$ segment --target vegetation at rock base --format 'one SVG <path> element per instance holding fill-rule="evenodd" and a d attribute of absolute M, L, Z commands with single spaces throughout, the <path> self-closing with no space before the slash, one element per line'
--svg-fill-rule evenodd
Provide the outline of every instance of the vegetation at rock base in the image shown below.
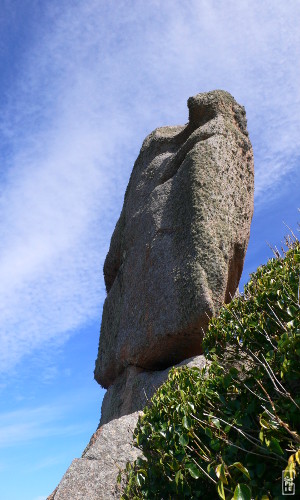
<path fill-rule="evenodd" d="M 287 480 L 295 477 L 296 491 L 300 491 L 298 470 L 300 462 L 300 399 L 299 395 L 300 327 L 299 281 L 300 261 L 300 244 L 297 238 L 289 237 L 287 241 L 288 248 L 282 255 L 272 259 L 253 274 L 242 295 L 223 307 L 218 317 L 211 320 L 204 342 L 204 347 L 208 365 L 202 370 L 184 367 L 171 370 L 167 381 L 155 394 L 139 420 L 134 434 L 137 446 L 142 450 L 144 457 L 127 466 L 125 473 L 126 485 L 122 499 L 144 499 L 220 498 L 224 500 L 276 499 L 283 498 L 281 492 L 283 470 Z"/>

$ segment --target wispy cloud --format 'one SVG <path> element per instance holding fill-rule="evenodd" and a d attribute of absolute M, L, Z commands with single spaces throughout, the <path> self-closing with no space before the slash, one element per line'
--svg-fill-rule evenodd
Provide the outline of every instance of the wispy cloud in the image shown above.
<path fill-rule="evenodd" d="M 224 87 L 246 106 L 250 132 L 256 156 L 256 195 L 258 205 L 267 202 L 266 192 L 274 197 L 279 184 L 288 171 L 294 169 L 299 149 L 300 102 L 299 95 L 300 68 L 298 63 L 300 6 L 295 2 L 244 2 L 192 1 L 184 3 L 175 1 L 118 2 L 118 7 L 105 1 L 90 0 L 86 2 L 52 2 L 36 13 L 38 3 L 24 14 L 32 17 L 30 27 L 36 31 L 19 54 L 19 65 L 10 86 L 5 87 L 5 100 L 0 127 L 3 136 L 4 170 L 2 174 L 0 245 L 1 345 L 0 368 L 4 373 L 25 355 L 43 347 L 61 343 L 82 324 L 99 314 L 104 292 L 101 269 L 111 233 L 121 207 L 124 190 L 135 158 L 145 134 L 155 127 L 166 124 L 184 123 L 187 119 L 186 99 L 197 92 Z M 17 33 L 18 20 L 14 18 L 14 26 Z"/>
<path fill-rule="evenodd" d="M 65 440 L 69 436 L 75 436 L 89 431 L 91 426 L 91 422 L 82 421 L 68 425 L 68 418 L 74 410 L 75 405 L 79 403 L 78 399 L 70 396 L 67 404 L 61 401 L 54 404 L 48 404 L 32 408 L 24 408 L 0 414 L 0 448 L 12 447 L 33 441 L 50 437 L 58 437 L 63 436 Z M 50 460 L 48 456 L 46 460 Z"/>

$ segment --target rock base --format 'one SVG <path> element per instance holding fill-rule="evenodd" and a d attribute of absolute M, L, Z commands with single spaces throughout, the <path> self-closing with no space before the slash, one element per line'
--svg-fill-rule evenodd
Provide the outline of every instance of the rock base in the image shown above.
<path fill-rule="evenodd" d="M 74 459 L 57 487 L 47 500 L 104 500 L 119 499 L 121 495 L 121 487 L 117 482 L 117 477 L 120 470 L 125 468 L 127 461 L 134 461 L 140 454 L 139 450 L 133 446 L 133 431 L 136 425 L 140 412 L 136 412 L 112 421 L 98 429 L 94 434 L 80 459 Z"/>
<path fill-rule="evenodd" d="M 116 482 L 119 471 L 125 468 L 128 461 L 133 462 L 142 453 L 133 446 L 133 432 L 143 409 L 156 391 L 167 379 L 171 367 L 165 370 L 153 372 L 137 371 L 137 367 L 129 367 L 126 376 L 122 375 L 113 386 L 109 388 L 103 400 L 100 424 L 83 453 L 81 458 L 74 459 L 57 487 L 47 500 L 104 500 L 119 499 L 121 495 L 121 486 Z M 186 360 L 175 366 L 183 366 L 203 368 L 206 362 L 204 356 L 200 355 Z"/>

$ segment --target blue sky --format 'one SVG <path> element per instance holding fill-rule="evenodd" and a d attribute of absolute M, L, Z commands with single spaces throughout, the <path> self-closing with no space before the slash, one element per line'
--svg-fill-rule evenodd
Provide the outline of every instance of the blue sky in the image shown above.
<path fill-rule="evenodd" d="M 246 108 L 250 135 L 254 150 L 256 179 L 255 208 L 250 241 L 241 284 L 246 283 L 249 274 L 273 254 L 265 241 L 278 248 L 288 230 L 282 220 L 295 230 L 299 219 L 300 149 L 300 3 L 296 0 L 275 1 L 248 0 L 133 1 L 79 0 L 2 0 L 0 16 L 0 134 L 1 138 L 0 205 L 0 474 L 0 500 L 43 500 L 53 490 L 73 458 L 79 457 L 98 423 L 103 390 L 92 379 L 97 350 L 102 307 L 105 296 L 102 268 L 112 232 L 121 209 L 125 190 L 133 164 L 145 136 L 157 126 L 183 124 L 187 121 L 187 98 L 197 93 L 220 88 L 229 91 Z"/>

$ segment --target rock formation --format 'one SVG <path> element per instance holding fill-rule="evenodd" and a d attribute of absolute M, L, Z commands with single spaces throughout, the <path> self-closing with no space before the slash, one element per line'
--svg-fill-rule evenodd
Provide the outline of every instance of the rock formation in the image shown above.
<path fill-rule="evenodd" d="M 125 469 L 127 461 L 133 461 L 142 454 L 134 447 L 132 435 L 141 411 L 135 411 L 136 407 L 143 408 L 155 391 L 167 378 L 170 368 L 159 372 L 141 372 L 135 380 L 132 376 L 125 382 L 121 380 L 108 390 L 102 405 L 102 414 L 100 426 L 90 440 L 80 459 L 74 459 L 57 487 L 47 500 L 112 500 L 119 499 L 121 495 L 121 487 L 117 482 L 117 477 L 120 469 Z M 201 355 L 185 361 L 179 365 L 202 368 L 205 363 L 205 358 Z"/>
<path fill-rule="evenodd" d="M 170 367 L 164 370 L 156 371 L 143 371 L 133 366 L 127 369 L 123 375 L 120 375 L 113 385 L 108 389 L 104 397 L 101 410 L 101 415 L 100 426 L 120 417 L 143 409 L 150 400 L 155 392 L 167 379 Z M 206 363 L 205 357 L 202 354 L 188 359 L 174 366 L 182 366 L 195 367 L 202 369 Z"/>
<path fill-rule="evenodd" d="M 184 126 L 158 128 L 146 138 L 134 166 L 125 196 L 123 208 L 112 237 L 104 268 L 107 297 L 104 304 L 98 356 L 96 361 L 95 378 L 107 391 L 102 406 L 101 425 L 81 458 L 74 461 L 49 500 L 119 498 L 120 494 L 116 486 L 117 469 L 133 458 L 134 452 L 131 447 L 132 433 L 138 415 L 158 387 L 166 380 L 170 367 L 178 363 L 202 367 L 205 362 L 201 347 L 202 339 L 210 317 L 216 314 L 223 303 L 228 303 L 236 292 L 242 271 L 248 242 L 253 211 L 254 173 L 252 148 L 246 127 L 245 111 L 229 93 L 220 90 L 194 96 L 188 100 L 189 122 Z"/>
<path fill-rule="evenodd" d="M 74 459 L 55 491 L 49 496 L 47 500 L 107 500 L 120 498 L 120 488 L 117 482 L 117 478 L 120 468 L 124 469 L 126 465 L 127 461 L 132 461 L 136 459 L 140 453 L 132 444 L 132 433 L 138 420 L 139 412 L 136 412 L 113 421 L 98 429 L 93 435 L 81 458 L 79 459 Z"/>
<path fill-rule="evenodd" d="M 160 370 L 201 352 L 201 340 L 210 316 L 215 315 L 222 303 L 230 301 L 236 290 L 241 274 L 248 242 L 253 208 L 253 154 L 246 127 L 245 111 L 227 92 L 214 91 L 204 94 L 198 94 L 188 100 L 189 122 L 184 126 L 158 128 L 146 138 L 134 167 L 125 196 L 123 209 L 112 237 L 109 251 L 104 266 L 104 274 L 107 292 L 103 313 L 98 358 L 96 362 L 95 379 L 107 389 L 128 366 L 135 366 L 145 370 Z"/>

